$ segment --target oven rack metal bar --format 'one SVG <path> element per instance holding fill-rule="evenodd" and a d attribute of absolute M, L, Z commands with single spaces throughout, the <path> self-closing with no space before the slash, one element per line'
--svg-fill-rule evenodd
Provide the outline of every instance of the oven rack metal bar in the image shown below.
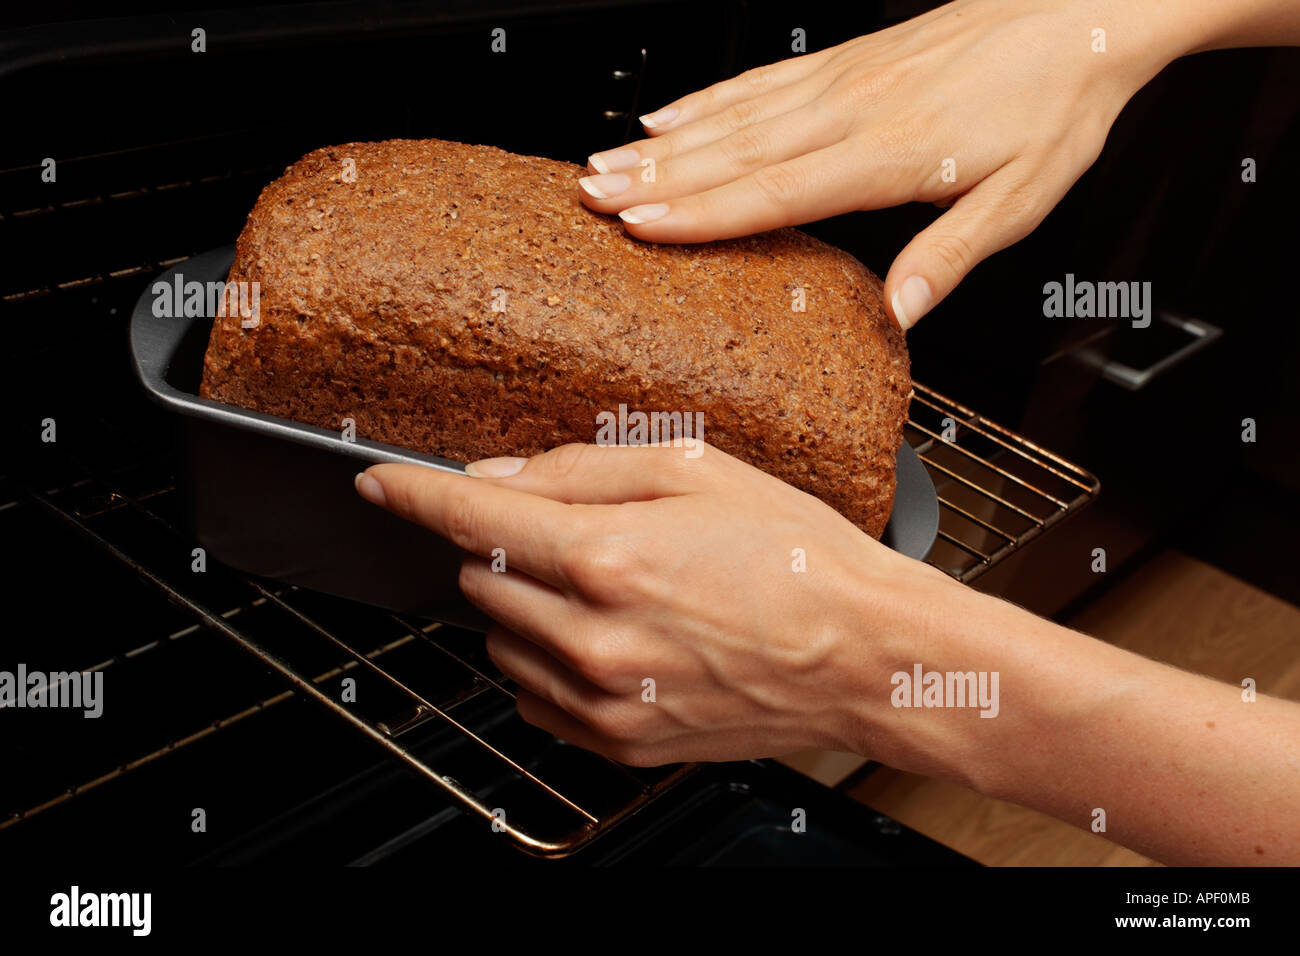
<path fill-rule="evenodd" d="M 256 588 L 283 610 L 296 618 L 348 657 L 357 665 L 364 666 L 395 689 L 407 695 L 416 702 L 416 716 L 433 716 L 450 726 L 475 745 L 507 765 L 513 771 L 592 824 L 599 824 L 598 818 L 574 802 L 477 734 L 446 711 L 377 665 L 326 629 L 312 618 L 271 593 L 263 585 L 255 584 Z M 396 735 L 388 722 L 378 722 L 374 727 L 390 739 Z M 409 718 L 400 725 L 400 730 L 407 730 L 416 725 Z M 496 688 L 514 698 L 500 683 L 493 682 Z"/>
<path fill-rule="evenodd" d="M 970 583 L 1052 526 L 1093 500 L 1100 493 L 1100 482 L 1094 475 L 1001 425 L 920 383 L 914 383 L 914 395 L 906 430 L 907 439 L 930 472 L 936 486 L 940 508 L 939 542 L 927 561 L 966 584 Z M 971 446 L 977 443 L 988 447 L 979 451 Z"/>
<path fill-rule="evenodd" d="M 90 207 L 123 208 L 122 216 L 131 216 L 128 208 L 133 202 L 159 194 L 170 194 L 179 190 L 200 191 L 215 184 L 244 179 L 264 183 L 282 171 L 276 164 L 268 162 L 248 166 L 218 167 L 211 174 L 160 182 L 153 178 L 132 173 L 128 179 L 100 188 L 93 188 L 69 198 L 51 202 L 42 199 L 0 208 L 0 225 L 21 225 L 31 221 L 64 215 L 66 211 Z M 171 257 L 144 256 L 117 269 L 83 271 L 76 277 L 16 288 L 8 287 L 0 291 L 0 303 L 16 305 L 61 294 L 81 292 L 116 282 L 137 279 L 142 282 L 186 259 L 199 250 L 191 249 Z M 252 125 L 215 134 L 203 133 L 162 142 L 60 159 L 61 169 L 134 156 L 147 157 L 156 150 L 212 144 L 214 151 L 220 150 L 223 143 L 236 142 L 242 137 L 266 133 L 267 125 Z M 30 163 L 0 169 L 0 182 L 31 176 L 41 168 L 38 164 Z M 142 158 L 138 168 L 148 168 L 148 160 Z"/>
<path fill-rule="evenodd" d="M 189 258 L 189 254 L 167 259 L 153 260 L 105 273 L 96 273 L 35 288 L 15 291 L 0 296 L 0 302 L 7 304 L 16 304 L 57 294 L 61 292 L 73 292 L 108 283 L 111 280 L 122 280 L 132 278 L 146 279 L 156 275 Z"/>

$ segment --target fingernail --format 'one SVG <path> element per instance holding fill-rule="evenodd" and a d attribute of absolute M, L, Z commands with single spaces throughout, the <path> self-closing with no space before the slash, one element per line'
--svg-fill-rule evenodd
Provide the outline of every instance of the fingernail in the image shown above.
<path fill-rule="evenodd" d="M 911 328 L 931 308 L 932 294 L 927 280 L 920 276 L 911 276 L 904 281 L 894 293 L 891 300 L 894 313 L 901 327 L 905 331 Z"/>
<path fill-rule="evenodd" d="M 668 212 L 670 208 L 665 204 L 659 203 L 657 204 L 647 204 L 634 206 L 622 211 L 618 215 L 626 224 L 638 224 L 650 222 L 663 218 Z"/>
<path fill-rule="evenodd" d="M 365 500 L 377 506 L 384 507 L 386 503 L 386 496 L 382 485 L 378 480 L 364 472 L 355 475 L 354 483 L 357 491 Z"/>
<path fill-rule="evenodd" d="M 650 129 L 654 129 L 669 124 L 678 116 L 679 112 L 678 108 L 674 107 L 666 107 L 652 113 L 641 116 L 639 120 L 643 126 Z"/>
<path fill-rule="evenodd" d="M 589 164 L 600 174 L 606 174 L 636 167 L 640 162 L 639 152 L 632 147 L 621 147 L 591 155 L 588 159 Z"/>
<path fill-rule="evenodd" d="M 620 173 L 613 173 L 581 178 L 579 182 L 580 186 L 591 196 L 597 199 L 607 199 L 623 192 L 630 186 L 631 180 L 627 175 Z"/>
<path fill-rule="evenodd" d="M 472 462 L 466 465 L 466 473 L 474 477 L 493 478 L 509 477 L 521 471 L 529 459 L 520 457 L 497 457 Z"/>

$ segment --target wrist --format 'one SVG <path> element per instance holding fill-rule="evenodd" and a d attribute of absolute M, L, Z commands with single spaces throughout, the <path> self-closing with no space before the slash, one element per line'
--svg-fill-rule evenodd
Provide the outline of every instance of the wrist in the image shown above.
<path fill-rule="evenodd" d="M 1225 3 L 1221 0 L 1148 0 L 1141 5 L 1144 12 L 1159 23 L 1175 52 L 1171 58 L 1210 50 L 1262 46 L 1293 45 L 1300 41 L 1300 7 L 1292 0 L 1239 0 Z"/>
<path fill-rule="evenodd" d="M 929 565 L 890 554 L 882 569 L 879 555 L 857 566 L 866 569 L 857 575 L 845 619 L 847 675 L 843 727 L 844 748 L 901 769 L 949 779 L 966 778 L 965 762 L 973 740 L 993 718 L 979 718 L 977 705 L 958 708 L 937 705 L 925 692 L 925 681 L 935 675 L 975 673 L 975 692 L 968 704 L 978 704 L 980 672 L 984 673 L 986 700 L 992 693 L 992 673 L 1000 665 L 992 663 L 984 631 L 1000 629 L 993 615 L 1007 605 L 978 593 Z"/>
<path fill-rule="evenodd" d="M 900 769 L 954 782 L 991 796 L 1010 797 L 1023 780 L 1049 764 L 1055 744 L 1095 718 L 1095 710 L 1110 701 L 1104 685 L 1129 655 L 959 583 L 928 566 L 908 561 L 908 573 L 895 575 L 883 600 L 878 585 L 864 587 L 859 609 L 857 696 L 852 709 L 852 750 Z"/>
<path fill-rule="evenodd" d="M 1090 8 L 1091 21 L 1095 21 L 1089 29 L 1093 62 L 1101 78 L 1116 83 L 1124 103 L 1174 60 L 1193 51 L 1204 41 L 1201 21 L 1186 14 L 1186 0 L 1171 3 L 1161 0 L 1138 4 L 1122 0 L 1097 0 Z M 1104 39 L 1104 52 L 1098 52 L 1098 44 Z M 1096 30 L 1104 30 L 1104 38 L 1096 36 Z"/>

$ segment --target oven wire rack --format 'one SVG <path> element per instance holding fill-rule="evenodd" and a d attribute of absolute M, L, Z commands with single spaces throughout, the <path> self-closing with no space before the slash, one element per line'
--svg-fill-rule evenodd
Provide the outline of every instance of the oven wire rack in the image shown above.
<path fill-rule="evenodd" d="M 905 437 L 925 464 L 936 487 L 940 508 L 939 534 L 927 562 L 967 584 L 1095 498 L 1100 492 L 1100 481 L 1090 473 L 936 391 L 915 382 Z"/>

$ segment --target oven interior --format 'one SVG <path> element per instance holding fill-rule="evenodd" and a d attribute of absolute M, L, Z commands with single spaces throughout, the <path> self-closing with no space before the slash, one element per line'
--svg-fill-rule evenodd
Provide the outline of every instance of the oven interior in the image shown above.
<path fill-rule="evenodd" d="M 86 21 L 77 5 L 55 5 L 38 25 L 10 24 L 0 80 L 15 134 L 0 144 L 0 228 L 6 237 L 3 276 L 5 438 L 0 498 L 9 616 L 2 660 L 45 671 L 102 670 L 108 695 L 103 717 L 85 721 L 79 712 L 15 711 L 3 745 L 9 773 L 0 786 L 0 846 L 13 853 L 57 846 L 88 860 L 108 854 L 172 863 L 312 862 L 361 864 L 416 861 L 436 852 L 520 862 L 552 857 L 596 862 L 965 862 L 955 854 L 770 761 L 700 767 L 626 768 L 550 738 L 516 718 L 509 686 L 488 662 L 477 635 L 211 567 L 197 573 L 177 491 L 177 423 L 145 400 L 126 361 L 125 318 L 147 280 L 176 262 L 233 241 L 262 186 L 300 155 L 326 142 L 431 135 L 573 160 L 625 140 L 637 113 L 781 53 L 784 15 L 773 3 L 296 4 L 223 11 L 135 5 L 130 19 Z M 1172 324 L 1169 341 L 1085 342 L 1103 357 L 1092 366 L 1065 357 L 1081 348 L 1082 329 L 1037 330 L 1014 348 L 972 351 L 964 335 L 926 329 L 913 343 L 918 386 L 907 437 L 929 466 L 943 501 L 941 533 L 929 560 L 961 580 L 1030 589 L 1025 552 L 1080 546 L 1057 528 L 1097 496 L 1101 483 L 1072 456 L 1097 450 L 1096 432 L 1081 425 L 1079 406 L 1132 416 L 1132 399 L 1098 371 L 1111 358 L 1146 367 L 1183 344 Z M 912 212 L 893 212 L 882 228 L 846 235 L 857 216 L 813 228 L 882 272 L 889 260 L 873 247 L 894 241 Z M 828 43 L 880 27 L 907 5 L 865 3 L 848 19 L 813 5 L 805 21 Z M 1088 582 L 1032 590 L 1059 607 L 1080 594 Z M 1159 415 L 1174 399 L 1149 389 L 1140 414 Z M 340 704 L 338 686 L 354 679 L 360 704 Z M 489 31 L 505 28 L 508 54 L 492 54 Z M 808 811 L 808 832 L 795 834 L 789 823 L 797 808 Z M 1031 373 L 1003 367 L 1032 348 Z M 206 52 L 193 51 L 192 29 L 204 30 Z M 1182 419 L 1157 444 L 1180 442 Z M 53 183 L 41 177 L 47 157 L 56 163 Z M 954 349 L 980 358 L 945 361 Z"/>

